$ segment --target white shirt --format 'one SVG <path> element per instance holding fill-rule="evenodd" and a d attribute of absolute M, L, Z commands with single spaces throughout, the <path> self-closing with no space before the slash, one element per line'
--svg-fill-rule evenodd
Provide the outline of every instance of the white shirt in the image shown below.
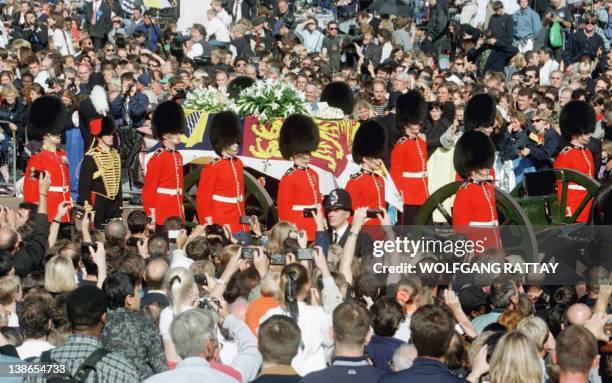
<path fill-rule="evenodd" d="M 160 314 L 159 323 L 160 334 L 163 340 L 172 340 L 170 333 L 170 327 L 174 317 L 174 313 L 171 305 L 162 310 Z M 188 310 L 194 308 L 190 306 L 183 306 L 180 312 L 184 312 Z"/>
<path fill-rule="evenodd" d="M 204 382 L 227 383 L 236 383 L 237 381 L 229 375 L 214 369 L 213 369 L 205 359 L 200 357 L 189 357 L 180 362 L 175 369 L 157 374 L 144 381 L 147 383 L 172 383 L 176 382 L 187 383 Z"/>
<path fill-rule="evenodd" d="M 413 314 L 406 314 L 406 319 L 400 323 L 398 330 L 396 332 L 393 337 L 397 339 L 399 339 L 405 342 L 409 342 L 411 334 L 410 326 L 411 320 L 411 315 Z"/>
<path fill-rule="evenodd" d="M 64 31 L 60 28 L 56 28 L 52 33 L 51 37 L 53 41 L 54 46 L 59 50 L 62 56 L 66 55 L 70 55 L 74 54 L 74 49 L 72 40 L 70 34 Z"/>
<path fill-rule="evenodd" d="M 209 22 L 205 26 L 208 36 L 209 41 L 214 34 L 215 40 L 228 43 L 230 42 L 229 30 L 221 20 L 217 16 L 211 20 L 207 21 Z"/>
<path fill-rule="evenodd" d="M 47 92 L 49 87 L 47 83 L 45 82 L 50 78 L 50 74 L 45 70 L 43 70 L 39 72 L 34 80 L 35 83 L 37 83 L 42 86 L 45 90 L 45 92 Z"/>
<path fill-rule="evenodd" d="M 193 43 L 189 51 L 188 50 L 187 55 L 190 59 L 194 59 L 196 57 L 200 56 L 204 53 L 202 45 L 199 43 Z"/>
<path fill-rule="evenodd" d="M 326 368 L 326 351 L 333 345 L 333 341 L 330 337 L 330 329 L 332 326 L 332 316 L 328 313 L 320 306 L 316 306 L 308 305 L 303 302 L 298 302 L 299 311 L 299 315 L 297 323 L 301 331 L 302 341 L 297 354 L 292 361 L 292 366 L 299 375 L 303 376 L 311 372 Z M 277 307 L 267 311 L 265 315 L 260 319 L 260 324 L 273 315 L 284 315 L 289 316 L 289 313 L 281 307 Z"/>
<path fill-rule="evenodd" d="M 25 360 L 23 359 L 34 357 L 39 357 L 43 351 L 47 351 L 54 348 L 54 346 L 46 341 L 42 340 L 26 340 L 22 345 L 16 348 L 19 355 L 20 359 Z"/>
<path fill-rule="evenodd" d="M 550 84 L 550 76 L 552 72 L 558 70 L 559 66 L 558 62 L 551 58 L 540 68 L 539 73 L 539 84 L 543 86 L 551 85 Z"/>
<path fill-rule="evenodd" d="M 221 12 L 217 13 L 217 17 L 220 18 L 224 25 L 229 29 L 230 26 L 232 21 L 232 17 L 224 8 Z"/>
<path fill-rule="evenodd" d="M 349 225 L 348 222 L 345 222 L 341 227 L 332 230 L 332 243 L 334 240 L 335 234 L 337 234 L 337 241 L 339 242 L 342 237 L 348 228 Z"/>

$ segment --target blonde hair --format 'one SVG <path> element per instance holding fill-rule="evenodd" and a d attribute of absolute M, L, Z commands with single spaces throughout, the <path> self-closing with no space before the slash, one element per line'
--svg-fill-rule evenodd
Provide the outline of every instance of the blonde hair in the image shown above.
<path fill-rule="evenodd" d="M 293 224 L 287 221 L 280 221 L 271 228 L 270 232 L 268 245 L 268 249 L 270 253 L 280 252 L 283 247 L 284 241 L 287 237 L 288 238 L 290 233 L 294 228 Z"/>
<path fill-rule="evenodd" d="M 270 297 L 274 298 L 278 300 L 281 298 L 280 279 L 281 274 L 278 272 L 268 272 L 261 281 L 260 287 L 261 295 L 263 296 Z"/>
<path fill-rule="evenodd" d="M 77 288 L 77 278 L 73 263 L 71 259 L 67 257 L 59 255 L 56 255 L 47 262 L 45 266 L 45 289 L 50 292 L 57 293 L 71 292 Z"/>
<path fill-rule="evenodd" d="M 8 275 L 0 278 L 0 304 L 4 305 L 8 305 L 12 303 L 15 299 L 15 295 L 21 290 L 20 278 L 15 275 Z"/>
<path fill-rule="evenodd" d="M 361 109 L 366 108 L 369 110 L 369 113 L 371 117 L 373 112 L 371 104 L 366 100 L 362 99 L 359 99 L 355 104 L 353 110 L 353 119 L 358 120 L 359 120 L 359 113 Z"/>
<path fill-rule="evenodd" d="M 537 347 L 540 352 L 544 350 L 544 345 L 548 338 L 549 334 L 549 330 L 548 326 L 544 320 L 538 317 L 532 316 L 524 318 L 518 323 L 516 330 L 533 340 Z"/>
<path fill-rule="evenodd" d="M 12 94 L 17 97 L 19 96 L 19 92 L 15 86 L 8 84 L 2 91 L 2 95 L 5 99 L 6 98 L 8 94 Z"/>
<path fill-rule="evenodd" d="M 193 273 L 184 267 L 178 267 L 170 269 L 164 280 L 164 287 L 171 301 L 172 309 L 175 316 L 181 313 L 183 304 L 188 298 L 192 297 L 197 288 L 194 278 Z"/>
<path fill-rule="evenodd" d="M 490 361 L 490 373 L 491 383 L 540 383 L 542 380 L 542 369 L 539 357 L 535 343 L 528 337 L 517 331 L 512 331 L 505 334 L 496 345 Z"/>

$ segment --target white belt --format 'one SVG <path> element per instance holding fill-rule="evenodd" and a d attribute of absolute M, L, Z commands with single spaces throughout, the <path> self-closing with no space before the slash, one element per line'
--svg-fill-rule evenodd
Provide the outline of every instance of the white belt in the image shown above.
<path fill-rule="evenodd" d="M 48 190 L 48 191 L 53 192 L 68 192 L 69 190 L 70 189 L 66 186 L 50 186 Z"/>
<path fill-rule="evenodd" d="M 425 171 L 423 172 L 404 172 L 402 173 L 402 177 L 407 178 L 422 178 L 427 177 L 427 172 Z"/>
<path fill-rule="evenodd" d="M 182 189 L 178 189 L 166 188 L 158 187 L 157 189 L 157 193 L 162 194 L 175 196 L 178 195 L 182 195 Z"/>
<path fill-rule="evenodd" d="M 482 222 L 474 221 L 470 222 L 469 225 L 471 227 L 496 227 L 499 225 L 497 220 L 495 220 L 493 221 Z"/>
<path fill-rule="evenodd" d="M 236 197 L 228 197 L 215 194 L 213 194 L 212 197 L 212 199 L 219 202 L 228 203 L 236 203 L 238 202 L 238 198 Z"/>
<path fill-rule="evenodd" d="M 314 205 L 293 205 L 292 208 L 293 211 L 302 211 L 305 209 L 313 209 L 317 207 Z"/>
<path fill-rule="evenodd" d="M 577 190 L 584 191 L 588 190 L 586 188 L 580 185 L 574 184 L 569 184 L 568 187 L 568 189 L 573 190 Z"/>

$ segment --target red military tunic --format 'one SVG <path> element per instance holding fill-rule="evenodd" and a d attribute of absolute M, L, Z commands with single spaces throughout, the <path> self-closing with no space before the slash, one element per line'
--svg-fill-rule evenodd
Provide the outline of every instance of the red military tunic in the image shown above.
<path fill-rule="evenodd" d="M 391 155 L 391 161 L 390 174 L 398 190 L 401 194 L 405 205 L 423 205 L 429 195 L 428 190 L 427 165 L 427 145 L 425 139 L 421 137 L 415 138 L 403 137 L 398 140 L 393 149 Z"/>
<path fill-rule="evenodd" d="M 592 154 L 589 149 L 573 146 L 566 146 L 559 154 L 556 159 L 554 165 L 555 169 L 565 168 L 575 170 L 592 177 L 594 176 L 595 167 Z M 566 217 L 572 216 L 579 206 L 581 202 L 588 194 L 587 190 L 583 187 L 571 181 L 568 185 L 567 196 Z M 577 218 L 577 222 L 587 222 L 589 217 L 592 203 L 592 198 Z M 557 182 L 557 190 L 559 201 L 561 198 L 562 186 L 562 182 Z"/>
<path fill-rule="evenodd" d="M 482 182 L 468 181 L 463 184 L 456 193 L 453 208 L 453 229 L 458 232 L 466 233 L 468 237 L 474 241 L 482 240 L 484 248 L 501 248 L 501 241 L 499 231 L 499 225 L 496 205 L 495 200 L 495 193 L 494 186 L 489 182 Z"/>
<path fill-rule="evenodd" d="M 196 198 L 196 204 L 199 222 L 204 224 L 209 220 L 213 223 L 221 225 L 228 224 L 231 226 L 232 232 L 241 231 L 250 231 L 250 226 L 239 224 L 240 216 L 245 215 L 244 186 L 243 163 L 238 157 L 219 157 L 207 164 L 203 169 L 201 173 Z"/>
<path fill-rule="evenodd" d="M 384 178 L 377 174 L 363 169 L 361 171 L 352 175 L 345 188 L 350 195 L 353 209 L 356 209 L 362 207 L 367 207 L 371 209 L 386 209 L 385 188 L 385 183 Z M 373 225 L 379 225 L 380 221 L 377 219 L 368 219 L 366 224 Z"/>
<path fill-rule="evenodd" d="M 164 221 L 169 217 L 180 217 L 184 222 L 185 218 L 183 200 L 184 179 L 183 172 L 183 161 L 182 156 L 178 151 L 165 148 L 159 148 L 148 161 L 142 193 L 143 205 L 145 211 L 153 220 L 157 225 L 163 225 Z"/>
<path fill-rule="evenodd" d="M 27 167 L 24 179 L 24 202 L 39 203 L 39 181 L 31 174 L 33 169 L 49 172 L 51 179 L 51 185 L 47 194 L 48 216 L 49 223 L 54 219 L 59 205 L 65 201 L 71 201 L 70 184 L 70 179 L 67 156 L 65 150 L 58 150 L 54 152 L 43 148 L 38 152 L 32 155 L 28 161 Z M 70 221 L 70 216 L 67 214 L 61 218 L 61 222 L 65 223 Z"/>
<path fill-rule="evenodd" d="M 322 199 L 319 186 L 318 174 L 310 168 L 293 165 L 281 179 L 279 185 L 277 203 L 279 220 L 283 220 L 291 222 L 295 224 L 299 230 L 306 230 L 309 240 L 314 240 L 316 229 L 316 224 L 313 217 L 303 217 L 303 209 L 310 208 L 321 207 Z"/>

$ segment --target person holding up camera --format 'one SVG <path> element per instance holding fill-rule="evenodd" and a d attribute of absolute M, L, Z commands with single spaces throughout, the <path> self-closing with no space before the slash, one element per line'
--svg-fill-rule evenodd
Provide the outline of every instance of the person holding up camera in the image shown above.
<path fill-rule="evenodd" d="M 306 230 L 308 241 L 314 240 L 317 227 L 314 217 L 317 209 L 321 209 L 322 199 L 319 187 L 318 173 L 307 166 L 311 159 L 311 153 L 318 148 L 320 137 L 318 127 L 310 117 L 299 114 L 295 114 L 288 117 L 284 122 L 280 131 L 279 148 L 284 159 L 293 160 L 294 165 L 290 167 L 280 181 L 278 191 L 277 203 L 279 220 L 284 220 L 294 223 L 299 230 Z"/>
<path fill-rule="evenodd" d="M 30 135 L 41 137 L 43 143 L 41 149 L 29 158 L 24 179 L 24 202 L 39 203 L 39 193 L 38 186 L 40 173 L 49 172 L 51 179 L 51 185 L 48 191 L 47 199 L 48 203 L 48 222 L 54 221 L 59 204 L 65 201 L 71 201 L 70 184 L 70 177 L 67 154 L 64 150 L 58 148 L 61 142 L 61 136 L 64 128 L 66 115 L 65 106 L 59 98 L 54 96 L 44 96 L 35 100 L 30 107 L 29 116 Z M 64 214 L 59 221 L 63 223 L 68 223 L 70 219 L 69 214 Z"/>
<path fill-rule="evenodd" d="M 48 49 L 48 41 L 49 37 L 48 28 L 43 24 L 39 25 L 37 21 L 37 17 L 35 11 L 29 11 L 25 13 L 25 23 L 22 29 L 22 34 L 24 39 L 31 43 L 32 49 L 34 53 Z"/>
<path fill-rule="evenodd" d="M 96 141 L 96 146 L 91 148 L 85 155 L 81 164 L 79 180 L 79 200 L 84 203 L 85 211 L 96 210 L 94 226 L 100 230 L 108 220 L 121 216 L 122 199 L 121 194 L 121 160 L 118 152 L 113 146 L 115 127 L 113 119 L 109 116 L 100 118 L 89 121 L 90 130 Z"/>
<path fill-rule="evenodd" d="M 241 231 L 251 231 L 248 226 L 240 222 L 241 216 L 245 216 L 244 186 L 243 163 L 237 156 L 239 149 L 238 145 L 242 142 L 239 117 L 233 112 L 226 111 L 215 114 L 210 127 L 210 137 L 215 153 L 219 156 L 207 164 L 201 172 L 196 199 L 196 204 L 199 222 L 203 224 L 209 224 L 230 225 L 232 232 Z"/>

